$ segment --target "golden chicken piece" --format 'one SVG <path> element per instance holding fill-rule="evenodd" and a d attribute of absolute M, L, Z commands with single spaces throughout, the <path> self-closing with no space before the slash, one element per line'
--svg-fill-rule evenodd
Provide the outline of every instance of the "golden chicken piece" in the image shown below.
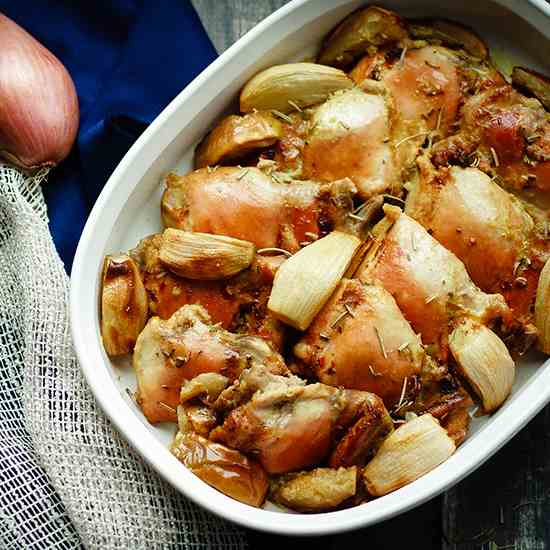
<path fill-rule="evenodd" d="M 211 439 L 223 443 L 244 453 L 250 453 L 256 457 L 269 474 L 284 473 L 305 468 L 328 460 L 330 467 L 350 466 L 364 463 L 376 450 L 385 436 L 393 430 L 393 423 L 381 399 L 370 393 L 331 387 L 319 383 L 308 385 L 295 376 L 283 376 L 271 373 L 264 366 L 256 366 L 244 371 L 236 384 L 223 392 L 214 404 L 214 408 L 230 410 L 222 426 L 215 428 L 210 435 Z"/>
<path fill-rule="evenodd" d="M 422 365 L 426 358 L 419 339 L 403 316 L 391 294 L 378 284 L 372 285 L 355 280 L 343 279 L 333 295 L 294 349 L 294 354 L 299 360 L 298 369 L 312 375 L 320 381 L 328 385 L 372 392 L 382 398 L 388 410 L 399 401 L 405 379 L 409 379 L 411 387 L 415 384 L 414 379 L 421 374 Z"/>
<path fill-rule="evenodd" d="M 462 261 L 474 283 L 486 292 L 501 293 L 512 310 L 515 319 L 523 323 L 532 322 L 532 308 L 535 298 L 539 273 L 548 257 L 548 246 L 544 241 L 543 228 L 537 226 L 521 201 L 501 188 L 477 168 L 463 168 L 456 166 L 435 169 L 426 156 L 418 158 L 420 173 L 419 181 L 412 186 L 406 201 L 405 212 L 424 226 L 433 237 Z"/>
<path fill-rule="evenodd" d="M 302 153 L 303 163 L 301 177 L 318 181 L 330 182 L 347 177 L 351 179 L 357 187 L 359 196 L 364 199 L 384 192 L 397 194 L 402 190 L 394 155 L 394 146 L 390 143 L 391 131 L 392 107 L 383 86 L 373 81 L 361 83 L 362 89 L 358 88 L 337 92 L 321 105 L 313 110 L 310 121 L 310 129 L 306 138 Z"/>
<path fill-rule="evenodd" d="M 186 305 L 165 321 L 157 317 L 151 318 L 137 339 L 133 357 L 133 365 L 138 384 L 137 401 L 148 420 L 153 423 L 164 421 L 177 421 L 176 408 L 180 401 L 180 390 L 183 382 L 203 373 L 218 373 L 224 375 L 230 381 L 236 379 L 244 368 L 259 363 L 278 373 L 288 372 L 282 357 L 276 352 L 261 338 L 250 336 L 241 336 L 228 332 L 216 325 L 212 325 L 210 317 L 204 308 L 194 305 Z"/>
<path fill-rule="evenodd" d="M 360 231 L 360 224 L 348 216 L 353 210 L 353 198 L 357 191 L 352 182 L 346 179 L 327 185 L 306 181 L 295 181 L 290 184 L 279 181 L 257 168 L 250 167 L 246 168 L 227 167 L 209 171 L 204 169 L 194 171 L 185 176 L 170 175 L 167 179 L 167 187 L 161 202 L 162 217 L 166 226 L 192 231 L 224 235 L 253 242 L 259 249 L 278 247 L 293 253 L 305 244 L 335 229 L 356 233 Z"/>
<path fill-rule="evenodd" d="M 352 71 L 350 75 L 359 85 L 366 79 L 377 80 L 386 87 L 393 101 L 395 115 L 392 127 L 392 138 L 398 164 L 403 173 L 405 180 L 414 167 L 414 162 L 419 149 L 425 141 L 431 143 L 439 140 L 453 133 L 461 105 L 467 96 L 482 87 L 491 85 L 495 82 L 503 82 L 502 77 L 487 62 L 473 59 L 463 52 L 455 51 L 439 45 L 417 45 L 413 42 L 408 48 L 405 43 L 401 49 L 388 49 L 380 50 L 363 58 Z"/>
<path fill-rule="evenodd" d="M 276 349 L 281 349 L 284 339 L 285 327 L 267 311 L 267 303 L 275 274 L 278 268 L 286 258 L 284 255 L 272 256 L 256 255 L 251 267 L 229 279 L 204 281 L 185 279 L 169 271 L 159 258 L 159 253 L 163 238 L 161 233 L 144 238 L 130 253 L 140 267 L 144 285 L 149 297 L 149 310 L 162 319 L 167 319 L 183 306 L 197 304 L 205 308 L 214 323 L 220 323 L 223 328 L 241 333 L 246 333 L 260 336 L 271 342 Z"/>
<path fill-rule="evenodd" d="M 475 166 L 492 176 L 498 184 L 529 202 L 546 210 L 550 207 L 550 117 L 537 99 L 527 98 L 516 91 L 509 84 L 501 83 L 481 92 L 469 99 L 463 107 L 458 132 L 454 135 L 434 146 L 432 160 L 438 166 L 445 166 L 450 163 Z"/>
<path fill-rule="evenodd" d="M 192 432 L 184 433 L 178 432 L 170 449 L 174 456 L 179 460 L 199 478 L 221 492 L 241 502 L 257 507 L 263 504 L 269 485 L 268 477 L 260 464 L 237 451 L 211 441 L 200 435 Z"/>
<path fill-rule="evenodd" d="M 415 331 L 421 334 L 424 343 L 433 345 L 435 354 L 441 361 L 446 361 L 448 354 L 448 337 L 455 320 L 461 317 L 468 317 L 490 326 L 500 322 L 505 325 L 511 322 L 511 312 L 501 294 L 485 294 L 472 282 L 462 262 L 429 234 L 424 227 L 395 207 L 385 207 L 386 217 L 379 225 L 380 233 L 371 245 L 371 250 L 358 270 L 358 278 L 365 282 L 377 281 L 392 294 L 403 314 Z"/>

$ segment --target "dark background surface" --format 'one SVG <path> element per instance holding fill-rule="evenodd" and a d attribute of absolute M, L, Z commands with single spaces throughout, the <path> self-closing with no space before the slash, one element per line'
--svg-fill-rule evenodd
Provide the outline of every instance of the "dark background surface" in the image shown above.
<path fill-rule="evenodd" d="M 351 533 L 321 538 L 292 539 L 249 532 L 250 548 L 255 549 L 270 545 L 288 550 L 327 549 L 417 549 L 428 550 L 442 548 L 446 550 L 542 550 L 550 547 L 550 429 L 550 408 L 547 407 L 517 436 L 483 466 L 449 492 L 407 513 L 378 525 Z M 257 23 L 278 8 L 285 4 L 286 0 L 192 0 L 218 52 L 223 51 Z"/>

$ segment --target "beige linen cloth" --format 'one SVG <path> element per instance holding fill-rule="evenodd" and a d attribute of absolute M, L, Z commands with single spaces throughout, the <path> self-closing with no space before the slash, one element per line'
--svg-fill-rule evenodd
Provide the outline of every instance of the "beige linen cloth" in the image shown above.
<path fill-rule="evenodd" d="M 46 208 L 41 189 L 42 176 L 26 177 L 16 170 L 0 164 L 0 549 L 56 548 L 127 549 L 218 549 L 228 550 L 246 548 L 246 538 L 241 530 L 199 508 L 177 493 L 145 465 L 113 428 L 96 403 L 83 378 L 73 351 L 68 318 L 68 279 L 49 233 Z"/>

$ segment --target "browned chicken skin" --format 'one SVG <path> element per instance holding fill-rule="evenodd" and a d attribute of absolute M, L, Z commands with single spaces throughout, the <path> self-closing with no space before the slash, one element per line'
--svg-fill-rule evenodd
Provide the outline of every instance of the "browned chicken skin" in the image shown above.
<path fill-rule="evenodd" d="M 359 196 L 364 199 L 384 192 L 396 194 L 400 192 L 401 185 L 396 165 L 394 150 L 391 139 L 392 104 L 386 93 L 386 89 L 375 82 L 365 82 L 359 87 L 336 93 L 324 103 L 312 111 L 309 128 L 302 153 L 303 165 L 301 177 L 320 181 L 329 182 L 347 177 L 351 179 L 357 187 Z"/>
<path fill-rule="evenodd" d="M 493 176 L 497 176 L 496 181 L 503 187 L 537 206 L 547 209 L 550 205 L 550 116 L 536 99 L 526 98 L 507 84 L 501 83 L 485 90 L 469 99 L 463 107 L 458 132 L 435 146 L 432 157 L 435 164 L 442 167 L 450 163 L 475 166 Z"/>
<path fill-rule="evenodd" d="M 260 249 L 278 247 L 291 252 L 334 229 L 357 233 L 357 224 L 346 216 L 354 209 L 352 200 L 357 190 L 349 179 L 326 185 L 305 181 L 295 181 L 291 184 L 277 181 L 277 175 L 267 174 L 257 168 L 221 167 L 215 170 L 197 170 L 185 176 L 170 175 L 167 179 L 167 187 L 162 200 L 162 216 L 166 226 L 192 231 L 227 235 L 252 242 Z"/>
<path fill-rule="evenodd" d="M 399 401 L 404 379 L 408 377 L 412 379 L 420 374 L 425 355 L 418 338 L 402 314 L 391 295 L 382 286 L 365 284 L 357 280 L 344 280 L 294 349 L 295 355 L 311 375 L 329 385 L 373 392 L 383 399 L 389 409 Z"/>
<path fill-rule="evenodd" d="M 435 355 L 444 362 L 448 355 L 448 335 L 453 325 L 453 319 L 468 316 L 490 325 L 496 321 L 511 322 L 511 312 L 500 294 L 486 294 L 473 284 L 462 262 L 433 238 L 421 225 L 397 209 L 398 213 L 389 213 L 394 220 L 385 237 L 373 243 L 374 256 L 366 259 L 358 272 L 359 279 L 366 282 L 377 281 L 392 294 L 406 319 L 410 322 L 414 330 L 420 333 L 424 343 L 435 345 Z"/>
<path fill-rule="evenodd" d="M 533 304 L 538 282 L 538 275 L 548 256 L 548 244 L 541 239 L 541 231 L 520 200 L 504 190 L 477 168 L 461 168 L 457 166 L 436 170 L 426 157 L 420 157 L 418 161 L 420 172 L 419 180 L 408 195 L 405 212 L 422 224 L 433 237 L 464 262 L 466 268 L 473 281 L 484 291 L 503 294 L 514 313 L 515 320 L 526 323 L 531 321 Z"/>
<path fill-rule="evenodd" d="M 398 53 L 392 47 L 364 57 L 351 72 L 351 76 L 358 84 L 368 78 L 377 80 L 386 87 L 392 99 L 395 113 L 392 128 L 392 132 L 398 163 L 403 171 L 403 178 L 414 168 L 414 163 L 419 147 L 426 141 L 435 142 L 453 133 L 461 105 L 471 93 L 496 81 L 503 82 L 499 74 L 485 63 L 478 60 L 473 60 L 463 52 L 458 52 L 442 46 L 434 45 L 416 46 L 413 42 L 412 47 L 403 46 Z"/>

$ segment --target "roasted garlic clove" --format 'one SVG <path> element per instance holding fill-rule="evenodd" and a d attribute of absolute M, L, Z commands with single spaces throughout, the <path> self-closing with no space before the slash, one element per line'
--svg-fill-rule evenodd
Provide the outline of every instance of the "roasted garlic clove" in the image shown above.
<path fill-rule="evenodd" d="M 335 231 L 302 249 L 284 262 L 276 273 L 272 290 L 268 304 L 269 311 L 278 319 L 300 330 L 305 330 L 332 294 L 351 262 L 353 257 L 361 242 L 357 237 L 339 231 Z"/>
<path fill-rule="evenodd" d="M 550 258 L 545 264 L 540 274 L 537 289 L 535 304 L 535 324 L 538 331 L 538 345 L 540 350 L 547 354 L 550 354 Z"/>
<path fill-rule="evenodd" d="M 296 106 L 303 108 L 325 101 L 329 95 L 339 90 L 353 87 L 353 81 L 343 72 L 334 68 L 312 63 L 294 63 L 274 66 L 259 73 L 246 84 L 241 93 L 240 100 L 240 111 L 246 113 L 255 110 L 273 110 L 282 113 L 287 113 L 295 110 Z"/>
<path fill-rule="evenodd" d="M 225 118 L 205 137 L 195 151 L 194 165 L 195 169 L 227 163 L 242 157 L 255 150 L 271 146 L 282 137 L 283 131 L 281 122 L 269 112 L 256 112 L 242 116 L 232 115 Z"/>
<path fill-rule="evenodd" d="M 374 496 L 382 496 L 400 488 L 412 482 L 432 470 L 452 455 L 455 450 L 455 444 L 433 416 L 429 414 L 424 414 L 405 423 L 392 433 L 383 443 L 375 457 L 368 463 L 363 472 L 363 479 L 370 494 Z"/>
<path fill-rule="evenodd" d="M 548 77 L 530 69 L 519 67 L 514 67 L 512 73 L 512 82 L 515 87 L 527 92 L 537 98 L 547 110 L 550 110 L 550 80 Z"/>
<path fill-rule="evenodd" d="M 488 57 L 488 49 L 482 39 L 471 30 L 464 26 L 457 23 L 443 20 L 433 19 L 435 20 L 423 20 L 413 21 L 409 23 L 409 30 L 413 38 L 425 40 L 436 40 L 447 46 L 464 49 L 469 54 L 479 59 L 484 59 Z"/>
<path fill-rule="evenodd" d="M 148 311 L 148 304 L 147 295 L 136 263 L 128 255 L 123 254 L 115 256 L 106 256 L 104 263 L 102 282 L 101 315 L 101 333 L 105 349 L 108 355 L 113 356 L 125 354 L 132 351 L 138 336 L 147 321 Z"/>
<path fill-rule="evenodd" d="M 232 276 L 249 267 L 255 255 L 255 248 L 252 243 L 231 237 L 201 233 L 188 232 L 170 228 L 164 231 L 159 252 L 159 259 L 168 269 L 177 275 L 190 279 L 207 280 L 224 279 Z"/>
<path fill-rule="evenodd" d="M 499 337 L 487 327 L 473 320 L 465 319 L 454 329 L 449 338 L 449 346 L 452 354 L 457 363 L 458 371 L 468 382 L 482 401 L 484 411 L 488 413 L 497 409 L 510 394 L 515 376 L 515 365 L 505 345 Z"/>
<path fill-rule="evenodd" d="M 318 59 L 318 63 L 343 68 L 348 67 L 357 57 L 366 52 L 368 46 L 381 46 L 407 38 L 408 35 L 404 21 L 395 13 L 376 6 L 370 6 L 352 13 L 338 25 L 326 39 Z"/>
<path fill-rule="evenodd" d="M 288 474 L 272 481 L 270 489 L 270 498 L 275 502 L 296 511 L 305 512 L 320 512 L 334 509 L 347 499 L 352 497 L 356 494 L 357 482 L 357 466 L 346 468 L 319 468 L 309 471 Z"/>
<path fill-rule="evenodd" d="M 198 477 L 221 492 L 243 503 L 258 507 L 264 502 L 269 483 L 267 475 L 259 463 L 247 457 L 235 450 L 213 442 L 195 433 L 178 433 L 170 449 L 174 456 L 178 459 Z"/>

